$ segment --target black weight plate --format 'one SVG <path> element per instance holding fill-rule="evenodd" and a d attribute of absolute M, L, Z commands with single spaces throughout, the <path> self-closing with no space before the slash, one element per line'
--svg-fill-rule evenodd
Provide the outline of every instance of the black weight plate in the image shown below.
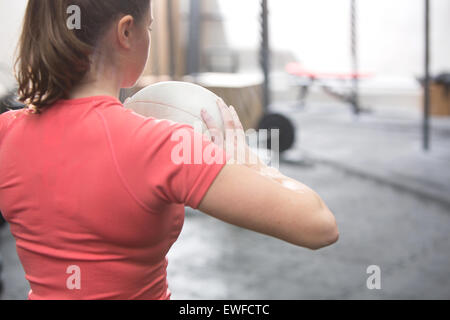
<path fill-rule="evenodd" d="M 280 129 L 280 140 L 279 147 L 281 152 L 287 151 L 293 147 L 295 139 L 296 130 L 291 120 L 284 116 L 280 114 L 267 114 L 261 119 L 259 126 L 259 130 L 264 129 L 268 130 L 275 129 Z M 268 135 L 268 148 L 270 149 L 272 148 L 271 141 L 270 132 Z"/>

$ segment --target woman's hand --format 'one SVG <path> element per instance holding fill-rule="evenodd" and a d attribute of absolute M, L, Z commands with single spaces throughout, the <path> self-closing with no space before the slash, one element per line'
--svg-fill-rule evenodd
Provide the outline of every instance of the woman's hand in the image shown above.
<path fill-rule="evenodd" d="M 222 132 L 213 118 L 206 110 L 202 110 L 202 117 L 212 137 L 213 142 L 226 151 L 227 155 L 231 156 L 230 164 L 241 164 L 257 170 L 266 167 L 266 166 L 256 154 L 251 151 L 246 141 L 246 137 L 243 126 L 235 109 L 233 106 L 228 107 L 222 99 L 218 99 L 217 104 L 221 112 L 224 123 L 225 135 Z"/>

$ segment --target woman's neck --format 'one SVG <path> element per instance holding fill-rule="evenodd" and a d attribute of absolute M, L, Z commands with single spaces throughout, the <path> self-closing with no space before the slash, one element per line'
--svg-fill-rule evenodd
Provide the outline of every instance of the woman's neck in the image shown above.
<path fill-rule="evenodd" d="M 93 57 L 94 62 L 91 67 L 91 69 L 86 75 L 79 85 L 75 86 L 72 90 L 69 99 L 83 98 L 93 96 L 103 96 L 105 95 L 119 98 L 122 80 L 122 72 L 112 66 L 115 66 L 99 54 Z"/>
<path fill-rule="evenodd" d="M 108 85 L 103 81 L 95 81 L 93 82 L 86 82 L 79 85 L 72 89 L 70 96 L 69 94 L 69 99 L 75 99 L 88 97 L 95 96 L 110 96 L 118 98 L 120 93 L 120 88 L 116 86 Z"/>

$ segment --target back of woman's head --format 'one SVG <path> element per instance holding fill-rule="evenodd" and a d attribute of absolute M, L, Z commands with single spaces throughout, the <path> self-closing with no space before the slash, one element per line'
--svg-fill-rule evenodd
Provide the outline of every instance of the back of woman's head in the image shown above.
<path fill-rule="evenodd" d="M 142 20 L 150 5 L 150 0 L 29 0 L 27 6 L 23 24 L 23 28 L 18 47 L 18 54 L 15 67 L 15 72 L 19 87 L 18 91 L 19 101 L 32 106 L 38 111 L 50 105 L 60 99 L 66 98 L 73 87 L 80 83 L 91 67 L 91 57 L 98 42 L 114 21 L 124 15 L 130 15 L 138 21 Z M 70 28 L 70 22 L 71 18 L 78 18 L 80 25 Z M 73 17 L 72 14 L 79 14 L 79 17 Z M 75 7 L 76 11 L 70 11 Z"/>

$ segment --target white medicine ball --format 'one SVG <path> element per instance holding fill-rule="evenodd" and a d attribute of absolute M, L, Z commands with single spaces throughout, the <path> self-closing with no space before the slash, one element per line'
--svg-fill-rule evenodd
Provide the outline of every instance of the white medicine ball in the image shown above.
<path fill-rule="evenodd" d="M 169 120 L 176 122 L 190 125 L 194 127 L 201 124 L 203 133 L 209 137 L 208 129 L 201 116 L 201 110 L 205 108 L 215 121 L 219 129 L 224 133 L 224 125 L 221 112 L 217 104 L 219 97 L 212 92 L 198 85 L 185 82 L 170 81 L 168 82 L 162 82 L 146 87 L 134 95 L 126 101 L 125 107 L 143 116 Z"/>

